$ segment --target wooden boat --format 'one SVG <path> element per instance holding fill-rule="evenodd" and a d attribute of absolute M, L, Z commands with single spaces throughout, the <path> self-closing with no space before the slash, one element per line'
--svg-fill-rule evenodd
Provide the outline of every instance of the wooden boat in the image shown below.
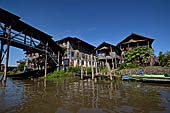
<path fill-rule="evenodd" d="M 135 80 L 135 79 L 129 76 L 122 76 L 122 80 L 126 81 L 129 80 Z"/>
<path fill-rule="evenodd" d="M 165 79 L 151 78 L 142 78 L 142 82 L 147 83 L 164 83 L 169 84 L 170 83 L 170 79 Z"/>
<path fill-rule="evenodd" d="M 155 78 L 160 79 L 170 79 L 170 77 L 169 76 L 161 75 L 149 75 L 146 74 L 142 75 L 131 75 L 132 78 L 154 78 L 157 79 Z"/>
<path fill-rule="evenodd" d="M 15 79 L 22 79 L 27 78 L 33 76 L 37 73 L 37 70 L 33 70 L 35 71 L 30 71 L 24 72 L 13 74 L 7 74 L 7 77 Z"/>
<path fill-rule="evenodd" d="M 170 83 L 170 76 L 164 75 L 149 75 L 146 74 L 142 75 L 131 75 L 131 77 L 137 79 L 142 82 L 147 83 Z"/>

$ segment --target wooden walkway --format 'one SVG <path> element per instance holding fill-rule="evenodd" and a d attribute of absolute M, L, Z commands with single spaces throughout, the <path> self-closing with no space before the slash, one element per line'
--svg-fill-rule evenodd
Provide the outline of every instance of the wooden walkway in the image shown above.
<path fill-rule="evenodd" d="M 1 43 L 0 52 L 0 65 L 2 62 L 4 57 L 6 56 L 5 61 L 4 77 L 4 81 L 6 81 L 7 70 L 8 66 L 8 62 L 10 50 L 10 46 L 11 46 L 22 49 L 28 53 L 34 53 L 45 54 L 46 59 L 45 62 L 45 71 L 47 68 L 47 56 L 53 60 L 56 66 L 57 64 L 57 63 L 53 57 L 54 54 L 59 57 L 61 57 L 57 59 L 61 59 L 63 52 L 62 48 L 58 45 L 56 43 L 52 38 L 53 37 L 31 26 L 20 20 L 20 17 L 17 16 L 1 8 L 0 9 L 0 39 Z M 62 61 L 59 60 L 57 61 L 60 61 L 59 63 Z M 6 48 L 4 47 L 6 44 Z M 44 59 L 43 57 L 42 60 Z"/>

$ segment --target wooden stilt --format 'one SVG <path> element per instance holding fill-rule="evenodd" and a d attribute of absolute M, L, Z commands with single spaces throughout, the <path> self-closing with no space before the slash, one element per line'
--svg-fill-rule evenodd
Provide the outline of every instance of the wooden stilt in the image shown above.
<path fill-rule="evenodd" d="M 0 64 L 1 64 L 3 59 L 2 58 L 3 49 L 4 45 L 3 41 L 1 41 L 1 45 L 0 54 Z"/>
<path fill-rule="evenodd" d="M 87 76 L 87 64 L 88 64 L 86 59 L 86 78 Z"/>
<path fill-rule="evenodd" d="M 98 75 L 98 69 L 96 68 L 98 68 L 96 56 L 95 58 L 95 63 L 96 71 L 96 75 Z"/>
<path fill-rule="evenodd" d="M 30 38 L 30 46 L 32 46 L 32 35 Z"/>
<path fill-rule="evenodd" d="M 47 41 L 46 48 L 46 53 L 45 66 L 45 78 L 47 75 L 47 64 L 48 52 L 48 43 Z"/>
<path fill-rule="evenodd" d="M 113 55 L 111 61 L 112 59 L 112 69 L 114 69 L 114 65 L 113 58 L 114 57 Z M 113 54 L 112 46 L 111 48 L 110 46 L 111 52 Z M 116 56 L 116 53 L 115 54 Z"/>
<path fill-rule="evenodd" d="M 110 67 L 109 63 L 106 63 L 107 70 L 110 77 L 110 80 L 113 80 Z"/>
<path fill-rule="evenodd" d="M 149 41 L 147 41 L 148 43 L 148 47 L 151 47 L 149 45 Z"/>
<path fill-rule="evenodd" d="M 92 79 L 94 79 L 94 75 L 93 62 L 93 55 L 91 53 L 91 67 L 92 75 Z"/>
<path fill-rule="evenodd" d="M 60 51 L 58 51 L 58 70 L 60 70 Z"/>
<path fill-rule="evenodd" d="M 82 56 L 81 58 L 81 79 L 83 79 L 83 69 L 82 60 Z"/>
<path fill-rule="evenodd" d="M 116 57 L 115 58 L 115 70 L 117 68 Z"/>
<path fill-rule="evenodd" d="M 26 33 L 24 36 L 24 44 L 26 44 Z"/>
<path fill-rule="evenodd" d="M 8 64 L 9 56 L 9 52 L 10 44 L 8 39 L 10 39 L 11 35 L 10 37 L 11 33 L 11 25 L 8 30 L 7 44 L 7 49 L 6 60 L 4 72 L 4 84 L 6 84 L 7 73 L 8 69 Z"/>

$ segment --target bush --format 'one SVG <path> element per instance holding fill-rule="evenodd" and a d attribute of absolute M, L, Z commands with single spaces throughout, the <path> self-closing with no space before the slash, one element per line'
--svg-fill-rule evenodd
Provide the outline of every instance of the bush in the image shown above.
<path fill-rule="evenodd" d="M 17 71 L 24 71 L 24 64 L 19 64 L 17 67 Z"/>
<path fill-rule="evenodd" d="M 126 68 L 127 64 L 125 63 L 121 63 L 120 66 L 115 70 L 118 71 L 119 71 Z"/>
<path fill-rule="evenodd" d="M 63 71 L 65 70 L 55 70 L 55 71 L 47 74 L 47 78 L 57 78 L 63 76 L 65 76 L 67 74 Z"/>
<path fill-rule="evenodd" d="M 164 55 L 161 51 L 159 54 L 159 60 L 160 64 L 162 67 L 165 66 L 170 67 L 170 51 L 167 51 Z"/>
<path fill-rule="evenodd" d="M 107 69 L 105 68 L 103 69 L 102 69 L 101 73 L 104 74 L 108 73 L 107 72 Z"/>
<path fill-rule="evenodd" d="M 81 69 L 82 68 L 78 67 L 69 66 L 68 68 L 68 72 L 73 72 L 77 73 L 81 71 Z"/>
<path fill-rule="evenodd" d="M 129 68 L 138 68 L 139 66 L 139 64 L 134 64 L 130 63 L 126 66 Z"/>

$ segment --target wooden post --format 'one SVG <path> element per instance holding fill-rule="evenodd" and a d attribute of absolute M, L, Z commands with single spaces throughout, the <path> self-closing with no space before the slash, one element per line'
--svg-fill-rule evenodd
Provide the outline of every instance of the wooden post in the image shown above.
<path fill-rule="evenodd" d="M 2 54 L 4 45 L 3 41 L 1 41 L 1 45 L 0 54 L 0 66 L 1 64 L 3 59 L 2 58 Z"/>
<path fill-rule="evenodd" d="M 4 82 L 6 82 L 7 75 L 8 67 L 9 54 L 9 49 L 10 47 L 8 42 L 7 44 L 7 49 L 6 60 L 4 72 Z"/>
<path fill-rule="evenodd" d="M 112 57 L 112 69 L 115 69 L 113 59 Z"/>
<path fill-rule="evenodd" d="M 60 51 L 58 51 L 58 70 L 60 70 Z"/>
<path fill-rule="evenodd" d="M 81 57 L 81 79 L 83 79 L 83 70 L 82 59 L 82 55 Z"/>
<path fill-rule="evenodd" d="M 148 42 L 148 48 L 149 46 L 149 40 Z"/>
<path fill-rule="evenodd" d="M 113 55 L 111 56 L 112 58 L 112 69 L 114 69 L 114 64 L 113 59 Z M 110 46 L 111 52 L 113 54 L 112 46 L 111 48 Z M 116 57 L 116 52 L 115 55 Z"/>
<path fill-rule="evenodd" d="M 30 41 L 30 46 L 32 46 L 32 36 L 31 34 Z"/>
<path fill-rule="evenodd" d="M 92 79 L 94 79 L 94 74 L 93 65 L 92 61 L 93 63 L 93 55 L 91 53 L 91 67 L 92 75 Z"/>
<path fill-rule="evenodd" d="M 110 67 L 109 63 L 106 63 L 107 70 L 110 76 L 110 80 L 113 80 Z"/>
<path fill-rule="evenodd" d="M 87 76 L 87 67 L 88 63 L 87 62 L 87 57 L 86 60 L 86 78 Z"/>
<path fill-rule="evenodd" d="M 97 67 L 98 69 L 97 60 L 95 56 L 95 61 L 96 71 L 96 75 L 98 75 L 98 70 Z"/>
<path fill-rule="evenodd" d="M 46 53 L 45 66 L 45 78 L 47 75 L 47 64 L 48 52 L 48 43 L 47 41 L 46 48 Z"/>
<path fill-rule="evenodd" d="M 8 39 L 10 39 L 11 35 L 10 37 L 11 33 L 11 26 L 9 26 L 8 33 L 7 42 L 7 46 L 6 50 L 7 48 L 6 60 L 4 72 L 4 83 L 6 84 L 7 73 L 8 69 L 8 64 L 9 56 L 9 52 L 10 44 Z"/>
<path fill-rule="evenodd" d="M 115 70 L 117 68 L 117 64 L 116 61 L 117 61 L 115 56 Z"/>
<path fill-rule="evenodd" d="M 1 44 L 0 57 L 0 65 L 1 65 L 3 58 L 2 59 L 2 55 L 4 48 L 3 50 L 4 44 L 4 43 L 1 39 Z M 3 37 L 7 38 L 6 37 L 6 26 L 4 26 L 4 29 L 2 26 L 3 32 Z M 0 25 L 1 25 L 1 24 L 0 23 Z M 4 54 L 5 54 L 5 53 L 4 52 Z"/>
<path fill-rule="evenodd" d="M 25 33 L 24 40 L 24 44 L 26 44 L 26 35 Z"/>

